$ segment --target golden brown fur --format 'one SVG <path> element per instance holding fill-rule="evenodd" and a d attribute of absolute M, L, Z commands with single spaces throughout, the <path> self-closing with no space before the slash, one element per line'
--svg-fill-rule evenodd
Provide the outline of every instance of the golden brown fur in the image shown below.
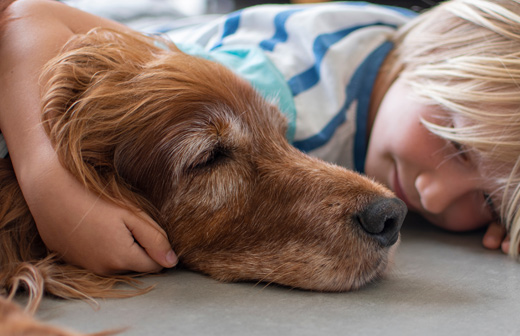
<path fill-rule="evenodd" d="M 51 326 L 37 321 L 29 314 L 23 311 L 14 303 L 5 299 L 0 296 L 0 335 L 5 336 L 79 336 L 84 335 L 75 332 L 71 330 L 67 330 Z M 118 334 L 121 330 L 117 330 L 113 331 L 106 331 L 88 335 L 92 336 L 106 336 Z"/>
<path fill-rule="evenodd" d="M 164 228 L 183 265 L 224 281 L 247 280 L 273 282 L 293 287 L 326 291 L 343 291 L 357 288 L 377 278 L 386 269 L 393 242 L 385 246 L 362 228 L 356 218 L 375 202 L 394 198 L 390 191 L 362 176 L 303 154 L 285 140 L 286 120 L 275 107 L 264 100 L 245 82 L 220 65 L 184 54 L 170 44 L 171 52 L 156 47 L 152 38 L 97 29 L 71 40 L 60 55 L 50 61 L 42 76 L 47 82 L 43 96 L 43 124 L 59 155 L 61 161 L 82 183 L 102 197 L 124 206 L 131 205 L 143 210 Z M 43 245 L 19 188 L 9 160 L 1 160 L 0 167 L 0 288 L 6 295 L 24 287 L 33 295 L 33 308 L 44 292 L 66 298 L 106 297 L 130 294 L 113 287 L 119 282 L 132 283 L 132 278 L 121 276 L 99 276 L 63 263 Z M 398 218 L 394 228 L 396 235 L 403 218 Z"/>

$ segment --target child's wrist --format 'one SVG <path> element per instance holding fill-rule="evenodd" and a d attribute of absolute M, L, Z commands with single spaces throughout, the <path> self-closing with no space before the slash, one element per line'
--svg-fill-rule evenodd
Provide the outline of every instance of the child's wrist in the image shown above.
<path fill-rule="evenodd" d="M 16 166 L 14 164 L 16 176 L 21 189 L 27 198 L 27 193 L 36 192 L 39 190 L 52 188 L 60 178 L 65 176 L 66 170 L 60 163 L 55 154 L 43 156 L 36 158 L 26 158 L 22 162 L 18 162 Z"/>

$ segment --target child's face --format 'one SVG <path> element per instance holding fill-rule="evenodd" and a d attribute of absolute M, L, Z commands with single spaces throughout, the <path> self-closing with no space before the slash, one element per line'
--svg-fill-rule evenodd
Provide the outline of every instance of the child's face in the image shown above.
<path fill-rule="evenodd" d="M 469 157 L 458 155 L 457 145 L 439 137 L 429 131 L 421 122 L 421 118 L 435 123 L 434 117 L 442 113 L 438 108 L 421 104 L 410 97 L 411 89 L 404 84 L 403 80 L 397 79 L 387 92 L 379 108 L 371 133 L 365 168 L 366 174 L 385 184 L 397 194 L 408 206 L 411 211 L 417 212 L 436 225 L 449 230 L 464 231 L 475 229 L 483 226 L 492 220 L 492 211 L 485 201 L 486 188 L 484 180 Z"/>

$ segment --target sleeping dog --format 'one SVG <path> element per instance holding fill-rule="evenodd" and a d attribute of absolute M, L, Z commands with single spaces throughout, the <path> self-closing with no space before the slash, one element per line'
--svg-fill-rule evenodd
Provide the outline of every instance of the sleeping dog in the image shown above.
<path fill-rule="evenodd" d="M 184 54 L 168 42 L 170 51 L 157 47 L 154 38 L 122 33 L 106 29 L 96 29 L 85 35 L 78 35 L 67 44 L 62 53 L 49 62 L 42 75 L 49 79 L 43 95 L 42 122 L 64 166 L 79 180 L 104 199 L 145 212 L 161 225 L 184 266 L 223 281 L 264 281 L 298 288 L 323 291 L 345 291 L 355 289 L 379 277 L 386 269 L 397 242 L 407 207 L 386 188 L 361 175 L 311 157 L 292 147 L 285 138 L 287 122 L 278 109 L 258 95 L 250 85 L 219 64 Z M 47 249 L 40 238 L 17 182 L 9 158 L 0 162 L 0 287 L 6 292 L 15 291 L 23 282 L 37 299 L 45 291 L 61 297 L 104 296 L 114 295 L 113 284 L 131 278 L 99 276 L 64 263 Z"/>

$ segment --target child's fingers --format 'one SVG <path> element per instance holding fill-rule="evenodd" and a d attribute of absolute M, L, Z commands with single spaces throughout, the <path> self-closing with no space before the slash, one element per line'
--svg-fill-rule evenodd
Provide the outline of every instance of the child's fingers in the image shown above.
<path fill-rule="evenodd" d="M 483 238 L 482 242 L 484 246 L 489 249 L 499 249 L 501 246 L 505 236 L 506 236 L 506 230 L 503 225 L 498 222 L 492 222 L 489 226 Z"/>
<path fill-rule="evenodd" d="M 507 254 L 509 253 L 510 245 L 510 239 L 509 234 L 503 241 L 501 245 L 501 250 L 502 248 L 503 253 Z"/>
<path fill-rule="evenodd" d="M 158 272 L 162 270 L 163 266 L 154 261 L 140 245 L 135 242 L 131 247 L 131 248 L 126 250 L 126 264 L 120 269 L 116 270 L 115 273 L 120 273 L 123 269 L 141 273 L 153 273 Z"/>
<path fill-rule="evenodd" d="M 125 219 L 129 216 L 125 209 L 123 213 L 115 213 L 121 216 L 107 222 L 99 221 L 88 221 L 90 225 L 84 224 L 77 227 L 69 242 L 74 241 L 74 244 L 63 244 L 61 250 L 64 260 L 70 263 L 90 270 L 97 274 L 113 274 L 131 271 L 146 273 L 160 271 L 163 267 L 152 259 L 147 253 L 135 240 L 134 236 L 125 223 Z M 101 222 L 101 226 L 97 225 Z"/>
<path fill-rule="evenodd" d="M 161 266 L 169 268 L 175 266 L 178 261 L 176 254 L 172 250 L 165 231 L 161 228 L 149 217 L 141 213 L 141 214 L 145 219 L 132 215 L 128 218 L 125 218 L 125 223 L 135 239 L 146 252 L 148 256 Z"/>

